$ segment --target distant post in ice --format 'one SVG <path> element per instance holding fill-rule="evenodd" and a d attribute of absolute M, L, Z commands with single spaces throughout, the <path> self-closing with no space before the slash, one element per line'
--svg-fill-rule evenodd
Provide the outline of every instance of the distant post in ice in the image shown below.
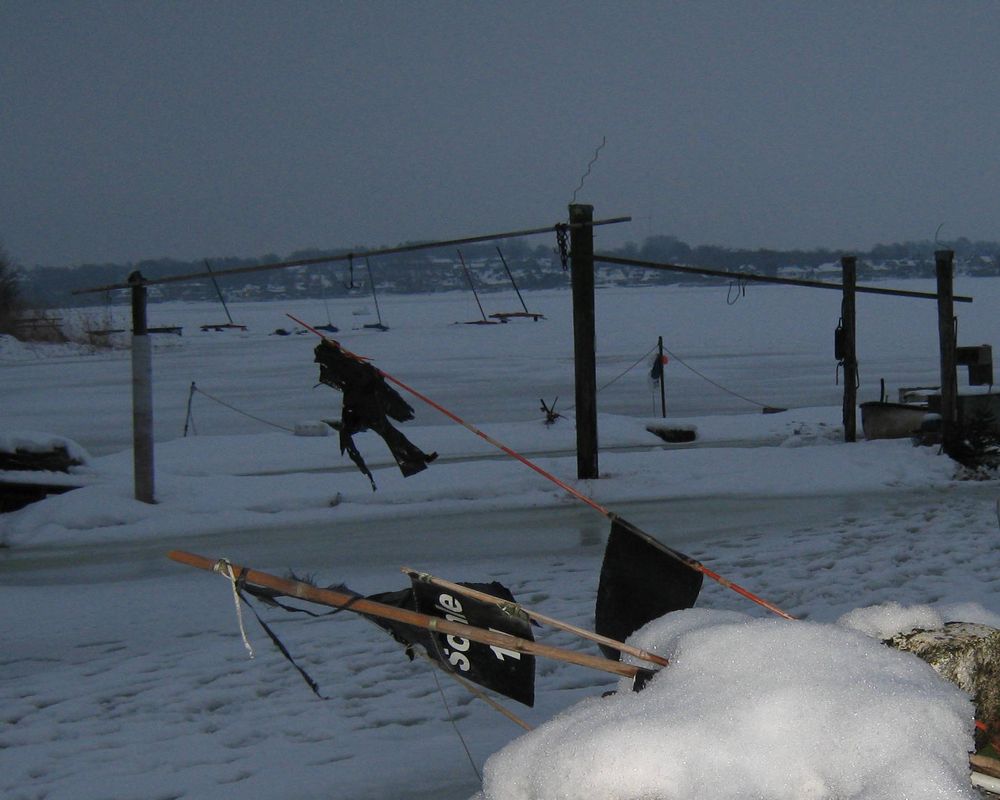
<path fill-rule="evenodd" d="M 598 477 L 598 456 L 596 390 L 596 352 L 593 241 L 593 206 L 584 204 L 571 204 L 569 208 L 571 269 L 573 308 L 577 458 L 579 479 L 594 479 Z"/>
<path fill-rule="evenodd" d="M 147 291 L 145 280 L 138 270 L 129 275 L 128 282 L 131 288 L 132 328 L 131 352 L 132 356 L 132 380 L 134 489 L 136 500 L 154 504 L 153 430 L 152 409 L 152 361 L 146 309 Z"/>
<path fill-rule="evenodd" d="M 856 442 L 856 416 L 858 377 L 858 369 L 856 349 L 856 273 L 857 259 L 853 256 L 841 257 L 843 294 L 842 313 L 843 346 L 842 361 L 844 368 L 844 388 L 843 411 L 844 438 L 845 442 Z"/>
<path fill-rule="evenodd" d="M 663 341 L 662 335 L 658 337 L 658 354 L 659 364 L 658 368 L 660 373 L 660 382 L 661 415 L 665 420 L 666 414 L 665 385 L 665 367 Z"/>
<path fill-rule="evenodd" d="M 942 442 L 944 451 L 949 454 L 953 453 L 957 432 L 957 376 L 956 353 L 956 328 L 954 312 L 953 273 L 953 264 L 954 252 L 950 250 L 935 251 L 937 287 L 940 361 L 941 403 L 940 407 Z"/>

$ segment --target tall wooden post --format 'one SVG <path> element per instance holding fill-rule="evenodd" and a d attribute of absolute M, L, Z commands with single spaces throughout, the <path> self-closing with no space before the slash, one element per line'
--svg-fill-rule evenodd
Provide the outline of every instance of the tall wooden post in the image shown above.
<path fill-rule="evenodd" d="M 843 340 L 844 391 L 843 406 L 843 421 L 845 442 L 856 442 L 856 410 L 857 404 L 858 370 L 856 347 L 856 273 L 857 259 L 853 256 L 841 257 L 843 293 L 842 312 Z"/>
<path fill-rule="evenodd" d="M 132 328 L 132 381 L 134 490 L 136 500 L 148 503 L 155 503 L 154 488 L 152 389 L 152 369 L 151 350 L 146 311 L 147 291 L 144 278 L 136 271 L 129 275 L 128 282 L 131 288 Z"/>
<path fill-rule="evenodd" d="M 951 454 L 954 450 L 958 435 L 957 406 L 956 326 L 954 312 L 953 275 L 954 252 L 949 250 L 935 251 L 938 305 L 938 325 L 939 331 L 941 396 L 942 442 L 945 452 Z"/>
<path fill-rule="evenodd" d="M 569 208 L 570 233 L 575 373 L 575 399 L 578 479 L 593 479 L 598 477 L 598 457 L 596 383 L 596 349 L 593 244 L 593 205 L 571 204 Z"/>

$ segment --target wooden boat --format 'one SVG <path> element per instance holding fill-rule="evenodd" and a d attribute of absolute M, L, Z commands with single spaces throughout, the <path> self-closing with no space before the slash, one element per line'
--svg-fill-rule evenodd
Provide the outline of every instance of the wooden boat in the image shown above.
<path fill-rule="evenodd" d="M 866 439 L 889 439 L 910 437 L 919 433 L 925 417 L 928 413 L 926 406 L 880 401 L 871 401 L 860 404 L 863 431 Z"/>

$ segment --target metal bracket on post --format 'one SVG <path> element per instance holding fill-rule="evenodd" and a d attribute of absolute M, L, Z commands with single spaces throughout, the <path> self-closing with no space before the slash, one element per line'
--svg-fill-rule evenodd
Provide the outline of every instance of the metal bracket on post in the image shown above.
<path fill-rule="evenodd" d="M 578 479 L 594 479 L 598 477 L 598 447 L 596 393 L 596 351 L 593 240 L 593 205 L 573 204 L 569 206 L 571 276 L 572 286 L 574 343 L 576 428 Z"/>
<path fill-rule="evenodd" d="M 146 310 L 147 298 L 146 282 L 138 270 L 129 275 L 128 282 L 131 293 L 132 321 L 132 381 L 134 488 L 136 500 L 154 504 L 154 472 L 151 349 Z"/>

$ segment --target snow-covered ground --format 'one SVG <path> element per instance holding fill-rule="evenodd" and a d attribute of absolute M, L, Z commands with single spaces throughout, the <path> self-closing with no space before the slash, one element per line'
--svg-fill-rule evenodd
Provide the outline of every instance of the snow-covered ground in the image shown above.
<path fill-rule="evenodd" d="M 166 550 L 180 548 L 282 574 L 290 569 L 367 593 L 404 587 L 403 564 L 456 580 L 501 580 L 526 606 L 589 628 L 608 520 L 415 399 L 416 419 L 401 428 L 418 447 L 441 454 L 427 471 L 403 480 L 373 433 L 356 438 L 379 483 L 377 493 L 338 450 L 335 437 L 295 436 L 296 423 L 338 417 L 340 396 L 318 382 L 311 335 L 273 336 L 275 328 L 295 329 L 286 312 L 316 324 L 332 318 L 344 344 L 642 528 L 809 623 L 785 623 L 709 580 L 697 606 L 758 617 L 758 622 L 686 611 L 660 638 L 663 648 L 714 662 L 715 672 L 664 674 L 639 696 L 595 699 L 616 684 L 611 676 L 552 661 L 538 662 L 535 708 L 515 710 L 532 727 L 585 700 L 570 730 L 591 724 L 590 760 L 639 773 L 616 752 L 636 733 L 672 763 L 631 785 L 670 797 L 885 797 L 966 795 L 961 773 L 971 727 L 957 723 L 964 703 L 904 657 L 865 657 L 846 686 L 823 674 L 821 703 L 860 711 L 801 720 L 801 705 L 809 696 L 801 674 L 780 673 L 788 692 L 777 701 L 748 676 L 767 673 L 766 658 L 779 655 L 816 673 L 818 663 L 837 664 L 819 642 L 868 653 L 849 629 L 831 624 L 856 608 L 899 603 L 872 614 L 908 621 L 934 616 L 1000 623 L 1000 555 L 996 481 L 957 481 L 955 465 L 935 451 L 902 441 L 843 443 L 832 344 L 840 303 L 837 292 L 753 286 L 733 306 L 719 286 L 597 291 L 600 480 L 575 481 L 570 297 L 567 291 L 528 293 L 525 301 L 547 319 L 488 326 L 452 324 L 479 317 L 472 295 L 380 297 L 388 333 L 361 328 L 374 310 L 366 298 L 299 304 L 233 304 L 230 311 L 248 332 L 200 333 L 198 325 L 222 321 L 219 306 L 151 305 L 150 325 L 184 325 L 184 335 L 154 338 L 155 506 L 133 500 L 128 351 L 23 345 L 0 338 L 2 437 L 67 436 L 91 453 L 77 477 L 87 486 L 0 517 L 4 654 L 0 655 L 0 791 L 9 798 L 467 797 L 478 790 L 485 761 L 524 732 L 422 661 L 408 662 L 397 644 L 367 622 L 342 614 L 316 620 L 263 611 L 328 699 L 318 700 L 248 618 L 255 659 L 246 658 L 228 583 L 166 560 Z M 881 377 L 890 389 L 937 383 L 936 305 L 932 302 L 864 295 L 858 309 L 861 400 L 877 399 Z M 556 745 L 515 744 L 487 767 L 487 798 L 594 796 L 594 776 L 567 771 L 566 734 L 544 726 L 538 736 Z M 958 280 L 955 290 L 976 300 L 957 307 L 961 345 L 993 342 L 1000 279 Z M 659 395 L 646 376 L 658 335 L 674 356 L 666 368 L 668 424 L 697 428 L 695 447 L 665 445 L 645 428 L 659 416 Z M 766 725 L 774 747 L 795 739 L 797 748 L 751 769 L 731 755 Z M 905 709 L 864 712 L 866 699 L 849 691 L 860 680 L 906 699 Z M 886 728 L 915 726 L 933 717 L 932 732 L 886 746 Z M 513 293 L 483 296 L 487 312 L 516 310 Z M 594 652 L 565 633 L 540 630 L 544 642 Z M 762 699 L 756 710 L 724 701 L 726 687 Z M 565 417 L 546 427 L 538 402 L 556 398 Z M 745 661 L 719 663 L 728 643 L 744 652 Z M 530 784 L 511 785 L 514 769 L 536 776 Z M 835 738 L 819 748 L 798 746 L 819 734 Z M 628 704 L 625 729 L 607 721 Z M 931 281 L 909 281 L 903 288 L 934 291 Z M 706 747 L 677 749 L 685 737 Z M 709 686 L 722 701 L 703 704 Z M 764 416 L 761 405 L 790 409 Z"/>

